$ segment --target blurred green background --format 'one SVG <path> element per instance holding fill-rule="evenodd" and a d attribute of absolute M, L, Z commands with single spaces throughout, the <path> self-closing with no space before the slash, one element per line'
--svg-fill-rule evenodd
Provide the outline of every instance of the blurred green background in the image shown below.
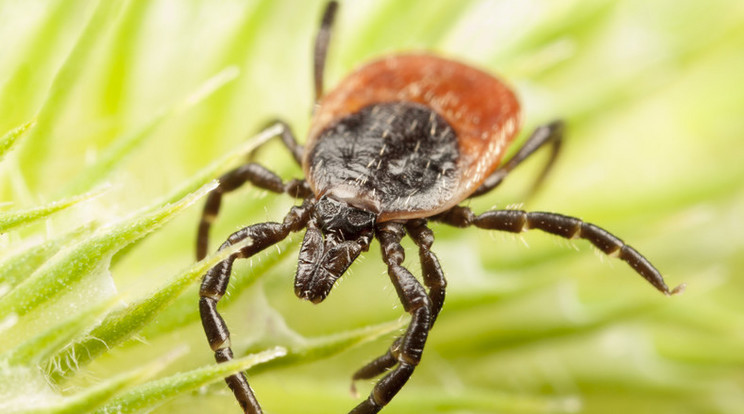
<path fill-rule="evenodd" d="M 528 201 L 523 198 L 546 153 L 519 168 L 497 191 L 467 203 L 477 212 L 516 205 L 577 216 L 614 232 L 652 260 L 672 286 L 687 282 L 685 294 L 664 298 L 620 261 L 599 257 L 585 241 L 568 242 L 537 232 L 517 236 L 432 225 L 437 237 L 434 247 L 449 280 L 448 298 L 415 375 L 384 412 L 499 413 L 744 413 L 744 254 L 744 83 L 744 2 L 735 0 L 441 1 L 348 0 L 341 3 L 327 66 L 326 84 L 330 89 L 349 71 L 376 56 L 403 51 L 432 51 L 496 73 L 513 85 L 523 104 L 526 131 L 558 117 L 566 120 L 569 129 L 561 158 L 540 192 Z M 193 266 L 194 237 L 202 202 L 185 196 L 242 161 L 247 139 L 272 118 L 284 118 L 303 141 L 312 105 L 311 47 L 324 1 L 256 0 L 180 1 L 0 0 L 0 309 L 0 412 L 239 412 L 219 373 L 198 371 L 214 364 L 197 316 L 198 278 L 207 264 Z M 293 296 L 292 281 L 300 235 L 236 267 L 229 296 L 220 307 L 231 328 L 236 357 L 281 345 L 290 353 L 256 368 L 251 382 L 267 413 L 345 413 L 361 399 L 349 395 L 350 374 L 385 350 L 407 319 L 387 278 L 376 244 L 354 265 L 325 302 L 316 307 Z M 294 201 L 247 187 L 229 196 L 212 234 L 211 249 L 240 226 L 282 218 Z M 302 176 L 281 145 L 273 141 L 257 154 L 257 159 L 287 178 Z M 420 267 L 411 242 L 406 265 L 418 275 Z M 372 382 L 357 384 L 365 396 Z"/>

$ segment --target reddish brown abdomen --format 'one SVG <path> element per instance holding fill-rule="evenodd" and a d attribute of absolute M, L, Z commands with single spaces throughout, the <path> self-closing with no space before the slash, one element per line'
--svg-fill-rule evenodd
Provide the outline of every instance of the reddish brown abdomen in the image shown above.
<path fill-rule="evenodd" d="M 506 148 L 516 135 L 520 124 L 520 107 L 515 95 L 503 82 L 487 73 L 460 63 L 434 56 L 421 54 L 392 56 L 367 64 L 347 77 L 333 90 L 322 98 L 314 115 L 303 162 L 303 168 L 307 177 L 311 177 L 308 157 L 323 131 L 340 120 L 373 104 L 391 102 L 412 102 L 424 105 L 443 117 L 456 132 L 459 154 L 457 165 L 459 184 L 443 202 L 426 212 L 386 212 L 379 219 L 408 218 L 421 217 L 443 211 L 455 205 L 470 195 L 499 164 Z M 318 193 L 311 178 L 309 184 Z"/>

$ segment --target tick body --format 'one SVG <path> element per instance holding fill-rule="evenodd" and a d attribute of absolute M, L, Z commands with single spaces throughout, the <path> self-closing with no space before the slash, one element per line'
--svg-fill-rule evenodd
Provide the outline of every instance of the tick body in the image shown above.
<path fill-rule="evenodd" d="M 563 123 L 557 120 L 537 129 L 508 161 L 502 162 L 503 154 L 518 132 L 521 119 L 519 103 L 510 88 L 491 75 L 461 63 L 426 54 L 392 55 L 360 67 L 327 94 L 323 93 L 323 67 L 337 4 L 331 1 L 325 11 L 315 46 L 315 78 L 316 106 L 305 147 L 298 144 L 287 125 L 283 123 L 282 141 L 303 169 L 306 178 L 285 181 L 257 163 L 249 163 L 221 176 L 219 186 L 208 196 L 197 237 L 197 259 L 206 256 L 209 226 L 218 212 L 223 195 L 247 182 L 264 189 L 297 197 L 303 201 L 292 208 L 281 223 L 258 223 L 231 234 L 220 250 L 249 237 L 254 242 L 228 257 L 206 273 L 201 286 L 199 308 L 206 335 L 218 363 L 233 359 L 228 328 L 217 310 L 217 303 L 225 295 L 234 260 L 249 257 L 287 237 L 292 232 L 305 230 L 293 286 L 297 297 L 320 304 L 353 261 L 377 238 L 391 282 L 411 320 L 404 334 L 397 338 L 386 352 L 354 373 L 351 380 L 370 379 L 384 374 L 367 398 L 350 413 L 377 413 L 401 390 L 422 358 L 425 343 L 445 300 L 446 279 L 432 248 L 434 237 L 426 223 L 434 221 L 455 226 L 514 232 L 538 229 L 564 238 L 584 238 L 605 253 L 623 260 L 658 290 L 670 296 L 681 288 L 669 290 L 658 270 L 638 252 L 607 231 L 576 218 L 553 213 L 512 210 L 491 210 L 478 215 L 458 204 L 471 197 L 482 195 L 497 187 L 510 172 L 542 146 L 551 148 L 551 156 L 536 182 L 541 182 L 556 158 L 562 141 Z M 245 413 L 263 412 L 243 372 L 225 379 Z M 406 254 L 400 242 L 408 234 L 418 248 L 422 271 L 421 282 L 402 265 Z"/>
<path fill-rule="evenodd" d="M 349 76 L 321 100 L 313 120 L 302 168 L 315 195 L 326 195 L 377 213 L 377 222 L 428 217 L 453 207 L 473 192 L 498 165 L 508 144 L 515 137 L 520 121 L 519 103 L 511 90 L 493 76 L 463 64 L 429 55 L 401 55 L 384 58 L 366 65 Z"/>

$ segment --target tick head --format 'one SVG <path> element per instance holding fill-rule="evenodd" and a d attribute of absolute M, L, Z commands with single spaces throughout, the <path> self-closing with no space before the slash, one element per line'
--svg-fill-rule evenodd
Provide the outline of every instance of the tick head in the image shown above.
<path fill-rule="evenodd" d="M 373 236 L 376 215 L 369 211 L 351 206 L 346 202 L 324 196 L 316 203 L 311 222 L 305 235 L 300 251 L 295 281 L 295 293 L 299 297 L 317 304 L 325 299 L 336 281 L 359 255 L 362 251 L 366 251 Z"/>
<path fill-rule="evenodd" d="M 314 213 L 316 221 L 326 239 L 332 242 L 339 242 L 357 239 L 361 237 L 371 237 L 374 227 L 376 215 L 368 210 L 353 207 L 346 202 L 323 196 L 317 203 Z"/>

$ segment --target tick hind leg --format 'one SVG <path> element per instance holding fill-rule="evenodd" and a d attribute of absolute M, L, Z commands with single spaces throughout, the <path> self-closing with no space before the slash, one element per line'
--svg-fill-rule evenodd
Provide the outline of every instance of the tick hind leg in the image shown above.
<path fill-rule="evenodd" d="M 247 258 L 284 239 L 292 232 L 302 229 L 308 221 L 312 203 L 306 200 L 303 205 L 293 207 L 282 223 L 263 223 L 250 226 L 232 234 L 220 248 L 222 250 L 245 239 L 251 239 L 252 243 L 233 254 L 209 270 L 205 275 L 201 284 L 199 306 L 202 324 L 210 346 L 214 352 L 216 361 L 220 363 L 228 361 L 233 358 L 230 342 L 230 334 L 226 324 L 217 310 L 216 306 L 226 292 L 231 273 L 233 262 L 239 258 Z M 260 407 L 249 385 L 245 374 L 241 372 L 225 379 L 245 413 L 258 414 L 262 412 Z"/>
<path fill-rule="evenodd" d="M 431 317 L 430 330 L 433 325 L 444 303 L 446 284 L 446 280 L 437 258 L 430 250 L 434 240 L 433 232 L 426 225 L 426 221 L 422 219 L 408 221 L 406 225 L 407 231 L 419 248 L 419 254 L 422 270 L 424 283 L 429 290 L 428 294 L 431 305 Z M 397 364 L 400 352 L 400 345 L 403 337 L 399 337 L 393 343 L 386 353 L 370 362 L 353 374 L 352 381 L 352 390 L 355 394 L 354 381 L 375 378 Z"/>
<path fill-rule="evenodd" d="M 532 195 L 540 186 L 551 169 L 556 160 L 561 148 L 565 126 L 563 121 L 558 120 L 537 128 L 514 156 L 494 171 L 470 197 L 476 197 L 487 193 L 499 185 L 510 172 L 533 154 L 537 150 L 546 145 L 550 144 L 551 151 L 548 160 L 537 178 L 533 184 L 528 195 Z"/>
<path fill-rule="evenodd" d="M 640 253 L 617 237 L 605 230 L 599 227 L 576 218 L 548 212 L 528 212 L 520 210 L 494 210 L 475 216 L 469 208 L 458 206 L 436 217 L 436 220 L 459 227 L 466 227 L 472 225 L 483 229 L 504 231 L 518 233 L 533 229 L 538 229 L 568 239 L 574 239 L 579 238 L 587 240 L 604 253 L 612 257 L 616 257 L 628 263 L 635 271 L 661 292 L 667 295 L 672 295 L 680 292 L 684 288 L 684 284 L 670 290 L 664 281 L 660 272 Z"/>
<path fill-rule="evenodd" d="M 409 271 L 401 265 L 405 256 L 403 248 L 400 242 L 405 233 L 402 223 L 383 223 L 377 227 L 377 236 L 381 244 L 383 258 L 388 267 L 388 273 L 405 310 L 412 315 L 412 319 L 405 333 L 394 341 L 387 353 L 371 362 L 354 374 L 353 380 L 373 378 L 391 368 L 390 372 L 377 382 L 369 397 L 350 412 L 354 414 L 377 413 L 392 399 L 408 380 L 420 360 L 429 331 L 442 305 L 444 294 L 445 282 L 436 258 L 428 249 L 434 240 L 423 222 L 410 227 L 414 230 L 411 234 L 421 250 L 422 264 L 425 273 L 424 280 L 430 291 L 436 291 L 434 302 L 427 294 L 423 287 Z"/>
<path fill-rule="evenodd" d="M 284 184 L 281 178 L 261 165 L 254 163 L 248 163 L 228 172 L 219 178 L 219 185 L 208 195 L 198 228 L 196 248 L 196 257 L 198 261 L 205 257 L 208 249 L 209 230 L 219 211 L 223 195 L 237 189 L 247 182 L 249 182 L 257 187 L 277 193 L 285 193 L 300 198 L 305 198 L 311 194 L 311 190 L 304 180 L 293 179 Z"/>

